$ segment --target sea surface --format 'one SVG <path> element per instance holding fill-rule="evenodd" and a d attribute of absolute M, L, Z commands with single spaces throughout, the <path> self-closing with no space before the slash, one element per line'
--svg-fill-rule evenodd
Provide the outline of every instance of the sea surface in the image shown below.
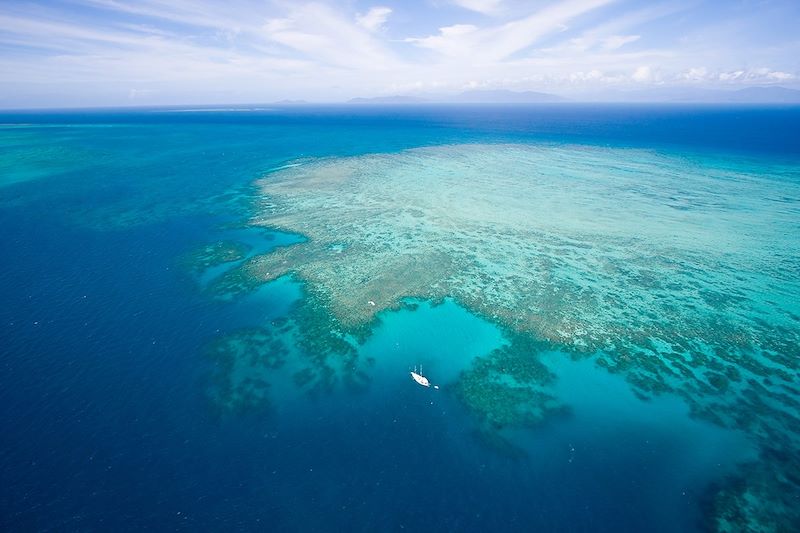
<path fill-rule="evenodd" d="M 543 106 L 333 106 L 122 109 L 0 112 L 0 529 L 7 531 L 664 531 L 788 531 L 800 529 L 800 114 L 799 107 L 564 105 Z M 437 388 L 418 386 L 408 372 L 420 368 Z"/>

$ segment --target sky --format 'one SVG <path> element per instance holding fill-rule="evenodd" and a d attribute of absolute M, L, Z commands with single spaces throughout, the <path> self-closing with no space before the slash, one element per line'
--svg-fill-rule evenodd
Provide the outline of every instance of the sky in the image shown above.
<path fill-rule="evenodd" d="M 644 0 L 407 0 L 401 1 L 305 0 L 0 0 L 0 107 L 36 107 L 270 102 L 289 98 L 328 103 L 360 96 L 455 94 L 468 89 L 534 90 L 573 97 L 639 89 L 704 88 L 726 89 L 774 85 L 800 89 L 800 0 Z"/>

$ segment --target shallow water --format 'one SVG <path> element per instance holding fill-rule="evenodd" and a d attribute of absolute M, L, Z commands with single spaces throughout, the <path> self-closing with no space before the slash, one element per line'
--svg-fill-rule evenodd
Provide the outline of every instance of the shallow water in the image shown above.
<path fill-rule="evenodd" d="M 420 108 L 310 108 L 245 112 L 106 112 L 2 115 L 0 132 L 0 249 L 5 262 L 0 272 L 0 417 L 0 524 L 8 530 L 185 529 L 374 530 L 677 531 L 755 527 L 778 531 L 797 524 L 800 468 L 793 452 L 800 435 L 797 338 L 800 333 L 800 242 L 800 110 L 793 108 L 432 106 Z M 418 387 L 407 372 L 418 364 L 439 390 Z"/>

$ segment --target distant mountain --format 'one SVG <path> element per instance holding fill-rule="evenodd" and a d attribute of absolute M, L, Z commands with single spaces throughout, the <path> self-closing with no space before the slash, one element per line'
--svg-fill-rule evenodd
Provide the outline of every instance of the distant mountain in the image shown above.
<path fill-rule="evenodd" d="M 413 104 L 429 102 L 430 100 L 420 97 L 397 95 L 392 96 L 388 96 L 367 98 L 363 97 L 353 98 L 346 102 L 350 104 Z"/>
<path fill-rule="evenodd" d="M 711 89 L 678 86 L 633 90 L 612 90 L 575 96 L 569 99 L 554 94 L 530 91 L 490 90 L 472 90 L 453 95 L 427 94 L 420 96 L 399 95 L 368 98 L 353 98 L 347 102 L 351 104 L 412 104 L 435 103 L 480 104 L 511 104 L 554 103 L 571 101 L 580 102 L 656 103 L 696 103 L 787 104 L 800 103 L 800 90 L 776 86 L 742 88 L 737 90 Z"/>
<path fill-rule="evenodd" d="M 769 87 L 750 87 L 736 91 L 732 94 L 728 95 L 731 102 L 771 103 L 800 103 L 800 90 L 796 90 L 777 86 L 771 86 Z"/>
<path fill-rule="evenodd" d="M 617 102 L 643 102 L 682 103 L 800 103 L 800 91 L 777 86 L 768 87 L 751 87 L 735 90 L 708 89 L 689 87 L 674 87 L 600 93 L 579 99 L 586 101 Z"/>
<path fill-rule="evenodd" d="M 306 105 L 310 102 L 303 100 L 284 99 L 279 101 L 273 102 L 272 106 L 273 105 Z"/>
<path fill-rule="evenodd" d="M 353 98 L 347 103 L 356 104 L 408 104 L 431 103 L 544 103 L 565 101 L 560 97 L 552 94 L 530 91 L 519 92 L 506 90 L 473 90 L 454 95 L 438 95 L 412 96 L 397 95 L 393 96 L 366 98 Z"/>
<path fill-rule="evenodd" d="M 507 90 L 471 90 L 462 93 L 452 98 L 446 100 L 461 103 L 541 103 L 562 102 L 566 100 L 559 96 L 553 94 L 531 91 L 524 91 L 520 92 Z"/>

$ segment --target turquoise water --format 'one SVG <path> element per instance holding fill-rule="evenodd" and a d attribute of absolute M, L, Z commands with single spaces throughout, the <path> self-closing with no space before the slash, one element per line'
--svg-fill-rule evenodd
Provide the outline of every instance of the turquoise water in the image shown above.
<path fill-rule="evenodd" d="M 0 412 L 6 429 L 0 438 L 0 523 L 8 530 L 266 529 L 289 530 L 727 531 L 797 529 L 800 494 L 798 348 L 800 341 L 800 111 L 796 108 L 645 107 L 431 107 L 416 108 L 308 108 L 229 112 L 104 111 L 81 113 L 17 113 L 0 116 L 0 245 L 5 263 L 0 274 Z M 419 367 L 437 388 L 420 388 L 408 374 Z"/>

